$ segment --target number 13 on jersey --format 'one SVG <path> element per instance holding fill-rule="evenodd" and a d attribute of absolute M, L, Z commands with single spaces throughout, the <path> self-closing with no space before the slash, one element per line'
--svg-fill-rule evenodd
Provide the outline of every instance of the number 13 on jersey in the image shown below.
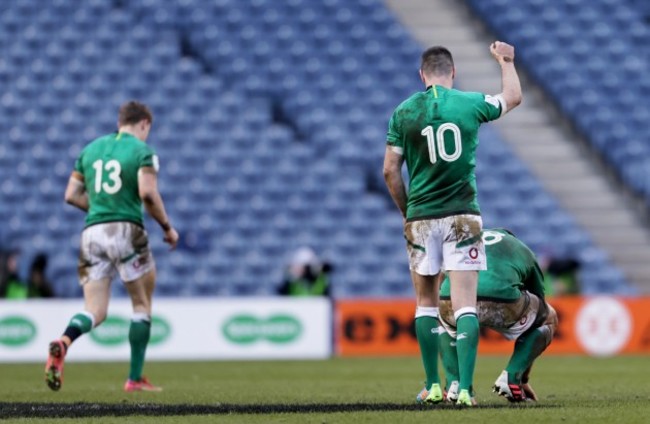
<path fill-rule="evenodd" d="M 432 164 L 435 164 L 439 158 L 447 162 L 452 162 L 460 158 L 462 151 L 461 132 L 458 126 L 453 123 L 442 123 L 435 132 L 432 126 L 425 127 L 421 132 L 422 136 L 426 136 L 430 160 Z M 452 152 L 447 152 L 444 137 L 447 131 L 451 132 L 453 136 L 454 147 Z"/>
<path fill-rule="evenodd" d="M 94 161 L 93 166 L 95 170 L 95 192 L 99 194 L 102 190 L 108 194 L 115 194 L 122 188 L 122 181 L 120 176 L 121 172 L 121 166 L 119 162 L 113 159 L 108 161 L 104 164 L 102 159 Z M 103 182 L 103 174 L 104 170 L 108 173 L 107 177 L 110 182 Z"/>

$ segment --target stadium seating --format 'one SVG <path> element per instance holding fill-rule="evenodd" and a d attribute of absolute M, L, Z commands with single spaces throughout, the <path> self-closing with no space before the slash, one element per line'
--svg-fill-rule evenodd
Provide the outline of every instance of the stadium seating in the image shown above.
<path fill-rule="evenodd" d="M 593 146 L 616 171 L 623 181 L 650 204 L 650 113 L 650 104 L 647 100 L 650 90 L 650 29 L 647 24 L 650 10 L 647 1 L 627 0 L 575 0 L 551 3 L 540 0 L 467 0 L 485 21 L 501 36 L 517 45 L 520 59 L 530 72 L 555 99 L 559 108 L 571 118 Z"/>
<path fill-rule="evenodd" d="M 150 139 L 161 158 L 160 186 L 169 212 L 182 235 L 178 252 L 168 253 L 156 226 L 146 220 L 159 270 L 159 294 L 166 296 L 229 296 L 274 294 L 288 253 L 301 245 L 309 245 L 334 264 L 333 292 L 336 297 L 365 296 L 412 296 L 400 219 L 380 179 L 387 121 L 394 106 L 420 87 L 416 71 L 420 49 L 379 0 L 286 0 L 212 0 L 91 0 L 80 2 L 24 0 L 0 5 L 0 42 L 6 54 L 0 57 L 0 127 L 6 136 L 0 145 L 0 210 L 5 244 L 20 245 L 24 252 L 46 251 L 52 257 L 50 274 L 60 295 L 71 297 L 81 294 L 76 282 L 76 259 L 83 214 L 62 203 L 63 191 L 74 161 L 84 144 L 95 137 L 114 130 L 117 106 L 133 96 L 150 104 L 156 117 Z M 540 253 L 575 256 L 582 261 L 585 293 L 632 292 L 621 273 L 541 187 L 489 126 L 482 131 L 478 160 L 478 179 L 485 225 L 511 228 Z M 113 293 L 124 295 L 118 284 Z"/>

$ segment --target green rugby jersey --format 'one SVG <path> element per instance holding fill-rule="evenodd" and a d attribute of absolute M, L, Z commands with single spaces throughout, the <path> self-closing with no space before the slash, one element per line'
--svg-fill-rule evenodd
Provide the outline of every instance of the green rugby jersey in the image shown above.
<path fill-rule="evenodd" d="M 477 198 L 475 171 L 475 153 L 478 142 L 478 131 L 480 124 L 499 118 L 505 109 L 505 105 L 499 97 L 492 97 L 479 93 L 465 92 L 436 85 L 413 95 L 397 107 L 390 120 L 387 136 L 387 144 L 403 155 L 407 166 L 409 177 L 409 185 L 407 207 L 407 220 L 446 217 L 447 216 L 466 213 L 473 214 L 480 214 Z"/>
<path fill-rule="evenodd" d="M 143 217 L 142 202 L 139 196 L 138 181 L 138 170 L 142 167 L 151 167 L 158 168 L 158 160 L 153 149 L 144 142 L 129 133 L 114 133 L 99 138 L 88 144 L 82 151 L 75 164 L 75 170 L 83 175 L 90 206 L 85 221 L 87 226 L 103 222 L 120 221 L 129 221 L 143 226 Z"/>
<path fill-rule="evenodd" d="M 543 283 L 544 277 L 533 252 L 522 242 L 505 230 L 497 229 L 484 230 L 482 234 L 489 268 L 479 272 L 478 285 L 478 300 L 492 300 L 506 302 L 515 300 L 520 297 L 521 290 L 526 290 L 543 299 L 544 295 Z M 440 299 L 450 299 L 450 285 L 449 278 L 445 277 L 440 289 Z"/>

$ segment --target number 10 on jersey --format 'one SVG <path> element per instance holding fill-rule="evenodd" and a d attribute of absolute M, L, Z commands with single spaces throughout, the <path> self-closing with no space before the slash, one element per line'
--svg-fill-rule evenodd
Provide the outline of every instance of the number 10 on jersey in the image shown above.
<path fill-rule="evenodd" d="M 435 132 L 432 126 L 425 127 L 421 132 L 422 136 L 426 136 L 430 160 L 432 164 L 435 164 L 439 158 L 447 162 L 452 162 L 460 158 L 462 151 L 461 136 L 461 132 L 458 126 L 453 123 L 442 123 Z M 452 152 L 447 152 L 444 137 L 446 131 L 451 131 L 453 137 L 454 147 Z"/>

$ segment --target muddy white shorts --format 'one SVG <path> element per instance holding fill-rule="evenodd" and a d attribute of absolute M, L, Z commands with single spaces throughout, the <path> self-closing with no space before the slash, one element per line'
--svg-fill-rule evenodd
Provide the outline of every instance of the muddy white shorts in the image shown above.
<path fill-rule="evenodd" d="M 112 279 L 117 271 L 123 282 L 134 281 L 154 269 L 155 264 L 150 250 L 146 231 L 140 226 L 130 222 L 112 222 L 92 225 L 84 229 L 81 235 L 81 244 L 78 268 L 79 281 L 82 286 L 89 281 L 97 281 L 105 278 Z"/>
<path fill-rule="evenodd" d="M 481 236 L 482 220 L 479 215 L 464 214 L 435 219 L 410 221 L 405 224 L 405 233 L 410 269 L 421 275 L 434 275 L 441 271 L 486 270 L 487 268 L 484 244 Z"/>

